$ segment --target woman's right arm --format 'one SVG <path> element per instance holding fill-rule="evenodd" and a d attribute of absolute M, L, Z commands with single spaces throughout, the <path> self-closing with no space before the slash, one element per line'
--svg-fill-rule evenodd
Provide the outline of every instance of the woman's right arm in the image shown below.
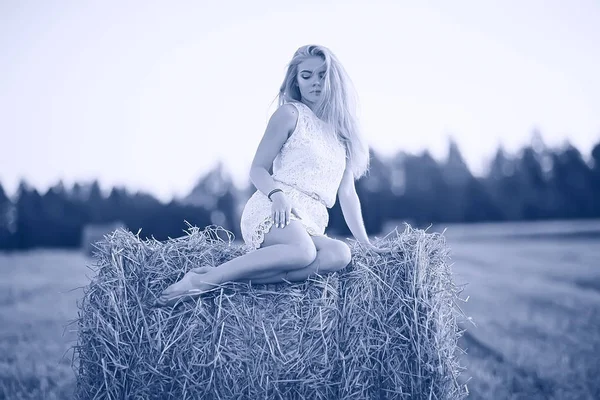
<path fill-rule="evenodd" d="M 284 104 L 275 111 L 270 119 L 262 139 L 259 145 L 252 163 L 250 171 L 250 178 L 255 187 L 260 191 L 266 195 L 278 187 L 276 183 L 269 172 L 277 155 L 288 138 L 295 128 L 298 117 L 298 113 L 295 107 L 290 104 Z"/>

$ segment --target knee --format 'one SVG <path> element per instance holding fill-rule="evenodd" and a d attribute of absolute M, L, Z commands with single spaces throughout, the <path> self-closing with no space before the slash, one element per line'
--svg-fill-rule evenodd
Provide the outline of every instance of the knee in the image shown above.
<path fill-rule="evenodd" d="M 335 272 L 345 268 L 351 261 L 352 256 L 349 246 L 340 241 L 332 242 L 332 245 L 321 251 L 322 257 L 320 268 L 321 272 Z"/>

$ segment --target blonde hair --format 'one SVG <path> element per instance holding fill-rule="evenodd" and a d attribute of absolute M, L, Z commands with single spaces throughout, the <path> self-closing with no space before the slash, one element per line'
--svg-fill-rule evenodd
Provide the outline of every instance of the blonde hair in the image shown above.
<path fill-rule="evenodd" d="M 286 74 L 278 95 L 280 106 L 291 101 L 301 102 L 301 94 L 297 83 L 298 65 L 308 58 L 317 56 L 322 58 L 326 67 L 326 73 L 323 83 L 324 89 L 319 103 L 315 105 L 314 113 L 317 117 L 333 126 L 336 133 L 346 148 L 346 159 L 352 171 L 355 180 L 363 176 L 369 170 L 369 146 L 361 134 L 357 117 L 357 99 L 351 80 L 335 55 L 327 47 L 316 45 L 306 45 L 299 48 L 294 54 L 288 65 Z"/>

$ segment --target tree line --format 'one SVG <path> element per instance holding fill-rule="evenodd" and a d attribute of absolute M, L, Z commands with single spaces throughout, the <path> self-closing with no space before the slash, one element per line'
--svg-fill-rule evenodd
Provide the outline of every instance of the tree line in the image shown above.
<path fill-rule="evenodd" d="M 361 201 L 365 225 L 369 234 L 379 234 L 388 221 L 406 221 L 418 227 L 436 223 L 478 222 L 592 218 L 600 218 L 600 142 L 594 146 L 588 158 L 570 143 L 555 149 L 546 148 L 537 132 L 530 143 L 515 154 L 498 149 L 484 176 L 474 176 L 466 164 L 456 143 L 450 139 L 447 159 L 442 162 L 436 161 L 427 150 L 418 155 L 401 152 L 387 159 L 371 152 L 371 170 L 355 184 Z M 82 245 L 82 232 L 86 226 L 120 221 L 130 230 L 145 238 L 153 237 L 159 240 L 181 236 L 189 223 L 202 228 L 211 225 L 222 226 L 240 239 L 239 220 L 244 203 L 256 189 L 249 183 L 244 189 L 237 189 L 221 163 L 217 168 L 203 176 L 187 197 L 164 203 L 147 193 L 132 193 L 124 188 L 114 187 L 107 196 L 103 194 L 97 181 L 89 183 L 77 183 L 68 189 L 60 182 L 42 194 L 22 180 L 14 196 L 8 196 L 0 183 L 0 249 L 28 249 L 40 247 L 78 248 Z M 337 201 L 331 210 L 328 230 L 341 235 L 350 235 Z"/>

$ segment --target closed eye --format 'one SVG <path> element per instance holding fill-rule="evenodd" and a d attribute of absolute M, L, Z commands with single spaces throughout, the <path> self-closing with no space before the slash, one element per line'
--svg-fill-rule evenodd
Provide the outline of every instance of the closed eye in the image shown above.
<path fill-rule="evenodd" d="M 313 75 L 311 74 L 307 74 L 309 75 L 303 74 L 301 74 L 301 77 L 306 80 L 307 79 L 308 79 Z M 323 79 L 323 76 L 324 78 L 326 72 L 320 72 L 319 74 L 319 78 L 322 79 Z"/>

